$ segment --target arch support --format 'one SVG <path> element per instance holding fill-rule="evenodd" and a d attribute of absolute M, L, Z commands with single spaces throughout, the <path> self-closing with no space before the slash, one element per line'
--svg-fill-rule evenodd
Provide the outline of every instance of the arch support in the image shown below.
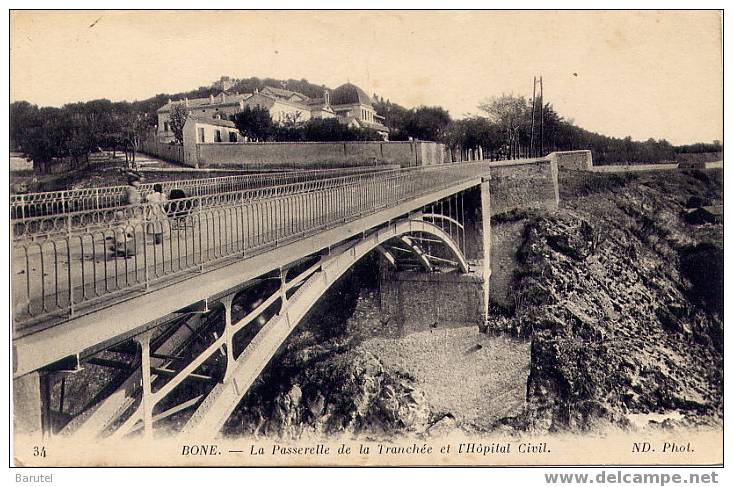
<path fill-rule="evenodd" d="M 223 382 L 216 385 L 204 400 L 184 427 L 183 434 L 199 440 L 205 437 L 212 437 L 217 434 L 242 398 L 278 349 L 309 310 L 334 282 L 351 268 L 354 264 L 368 253 L 375 249 L 384 255 L 385 250 L 382 244 L 391 239 L 408 235 L 414 233 L 429 234 L 444 242 L 456 258 L 463 272 L 468 271 L 468 264 L 455 243 L 448 234 L 434 224 L 421 220 L 406 219 L 366 234 L 359 240 L 347 242 L 333 249 L 316 264 L 293 281 L 301 282 L 297 289 L 287 301 L 287 305 L 267 322 L 240 355 L 236 357 L 232 368 Z M 273 296 L 279 297 L 280 289 Z"/>

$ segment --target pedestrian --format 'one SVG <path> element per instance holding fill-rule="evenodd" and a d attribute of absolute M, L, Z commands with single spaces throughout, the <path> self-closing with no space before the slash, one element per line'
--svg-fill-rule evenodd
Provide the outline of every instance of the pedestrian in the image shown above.
<path fill-rule="evenodd" d="M 146 202 L 149 203 L 148 212 L 147 234 L 153 236 L 153 240 L 155 245 L 161 244 L 163 240 L 163 229 L 164 223 L 167 219 L 164 203 L 169 200 L 163 192 L 162 184 L 156 183 L 153 187 L 153 192 L 147 195 Z"/>
<path fill-rule="evenodd" d="M 126 208 L 115 211 L 115 219 L 119 221 L 119 225 L 115 228 L 112 238 L 112 243 L 109 248 L 114 257 L 130 257 L 136 255 L 138 247 L 144 244 L 144 235 L 142 231 L 142 209 L 140 206 L 143 201 L 139 188 L 142 177 L 139 173 L 132 171 L 127 173 L 127 184 L 120 202 Z"/>

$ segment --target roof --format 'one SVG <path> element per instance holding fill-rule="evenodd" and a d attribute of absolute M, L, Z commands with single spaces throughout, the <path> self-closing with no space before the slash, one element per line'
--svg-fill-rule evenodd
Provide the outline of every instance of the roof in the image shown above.
<path fill-rule="evenodd" d="M 322 105 L 326 102 L 325 101 L 323 97 L 319 97 L 321 98 L 314 98 L 308 99 L 305 103 L 310 106 L 313 105 Z"/>
<path fill-rule="evenodd" d="M 260 91 L 270 93 L 278 97 L 289 98 L 293 95 L 299 96 L 302 100 L 307 100 L 308 98 L 307 96 L 301 93 L 285 89 L 277 88 L 269 86 L 266 86 Z"/>
<path fill-rule="evenodd" d="M 187 108 L 199 108 L 221 106 L 237 105 L 242 100 L 249 98 L 253 94 L 226 94 L 222 102 L 222 93 L 214 97 L 214 103 L 211 103 L 210 97 L 202 98 L 189 99 L 186 106 L 186 100 L 177 100 L 166 104 L 157 110 L 158 113 L 170 111 L 175 105 L 183 105 Z"/>
<path fill-rule="evenodd" d="M 331 92 L 330 101 L 331 105 L 362 104 L 372 107 L 373 103 L 370 97 L 359 87 L 350 83 L 343 84 Z"/>
<path fill-rule="evenodd" d="M 188 118 L 194 122 L 211 125 L 231 128 L 235 128 L 236 126 L 232 121 L 220 119 L 213 118 L 191 117 Z"/>
<path fill-rule="evenodd" d="M 261 97 L 270 100 L 274 102 L 280 103 L 292 106 L 301 109 L 306 110 L 310 110 L 309 106 L 302 102 L 293 101 L 286 98 L 281 98 L 270 93 L 261 91 L 253 94 L 251 98 Z"/>

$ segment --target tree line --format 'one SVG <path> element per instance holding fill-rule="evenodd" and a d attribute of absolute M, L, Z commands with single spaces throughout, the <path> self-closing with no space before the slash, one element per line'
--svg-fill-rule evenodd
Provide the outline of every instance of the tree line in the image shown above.
<path fill-rule="evenodd" d="M 381 135 L 377 131 L 367 128 L 360 128 L 344 125 L 334 118 L 324 119 L 310 119 L 300 123 L 296 117 L 291 117 L 281 123 L 273 123 L 268 109 L 257 106 L 253 107 L 246 106 L 244 110 L 234 115 L 231 119 L 240 133 L 251 141 L 304 142 L 312 141 L 319 142 L 348 141 L 376 141 L 383 140 Z"/>
<path fill-rule="evenodd" d="M 487 158 L 515 158 L 541 155 L 557 150 L 590 149 L 597 164 L 636 162 L 654 163 L 674 160 L 682 154 L 722 152 L 721 141 L 675 146 L 664 140 L 633 141 L 631 137 L 621 138 L 610 137 L 585 130 L 557 113 L 550 102 L 540 107 L 527 97 L 503 94 L 483 101 L 478 105 L 481 114 L 455 119 L 441 106 L 424 106 L 408 109 L 374 94 L 374 107 L 390 130 L 390 140 L 424 140 L 442 142 L 453 150 L 480 149 Z M 68 104 L 61 107 L 39 107 L 22 100 L 10 104 L 10 148 L 23 152 L 29 159 L 45 162 L 60 159 L 85 160 L 90 153 L 103 148 L 136 152 L 142 139 L 157 124 L 156 111 L 170 99 L 195 98 L 218 94 L 218 88 L 210 86 L 175 95 L 159 94 L 145 100 L 130 102 L 113 102 L 105 99 Z M 233 120 L 240 132 L 251 140 L 292 141 L 336 141 L 381 140 L 381 136 L 374 130 L 345 126 L 332 119 L 273 123 L 267 110 L 254 108 L 237 114 Z M 313 84 L 305 80 L 282 80 L 253 78 L 233 80 L 230 91 L 249 92 L 262 89 L 266 86 L 282 87 L 301 92 L 310 97 L 320 97 L 326 87 Z M 173 115 L 172 128 L 181 130 L 186 118 L 185 108 Z"/>
<path fill-rule="evenodd" d="M 664 139 L 657 140 L 635 141 L 630 137 L 620 138 L 606 136 L 583 129 L 557 113 L 551 103 L 545 103 L 540 107 L 529 98 L 505 94 L 489 98 L 477 105 L 482 114 L 453 120 L 446 110 L 438 106 L 424 106 L 408 109 L 374 94 L 375 110 L 385 117 L 385 124 L 391 129 L 390 140 L 422 139 L 442 142 L 452 149 L 481 149 L 484 157 L 511 158 L 541 156 L 553 151 L 584 149 L 593 151 L 594 163 L 603 164 L 630 163 L 656 163 L 675 160 L 682 154 L 711 153 L 722 153 L 723 147 L 720 141 L 674 146 Z"/>
<path fill-rule="evenodd" d="M 10 104 L 10 150 L 22 152 L 28 159 L 46 163 L 58 160 L 72 160 L 76 162 L 88 160 L 88 155 L 101 149 L 122 150 L 127 151 L 133 159 L 142 139 L 155 127 L 157 120 L 156 111 L 171 99 L 203 98 L 218 94 L 221 90 L 211 85 L 176 94 L 159 94 L 143 100 L 114 102 L 103 99 L 67 104 L 61 107 L 40 107 L 25 101 L 17 101 Z M 313 84 L 304 79 L 279 80 L 270 78 L 250 78 L 232 80 L 234 84 L 229 91 L 251 93 L 267 86 L 290 89 L 314 97 L 322 96 L 326 86 Z"/>
<path fill-rule="evenodd" d="M 130 154 L 133 158 L 140 145 L 140 141 L 155 124 L 155 113 L 147 113 L 136 110 L 132 104 L 103 99 L 64 105 L 60 108 L 52 107 L 39 107 L 25 101 L 13 102 L 10 106 L 10 149 L 20 151 L 29 159 L 39 162 L 48 162 L 56 160 L 88 161 L 88 155 L 101 149 L 120 150 Z"/>

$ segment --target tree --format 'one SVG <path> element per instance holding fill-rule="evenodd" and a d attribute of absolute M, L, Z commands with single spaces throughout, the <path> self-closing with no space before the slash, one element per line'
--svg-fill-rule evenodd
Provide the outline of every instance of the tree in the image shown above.
<path fill-rule="evenodd" d="M 188 110 L 181 104 L 177 104 L 171 109 L 169 122 L 171 130 L 177 143 L 182 144 L 183 142 L 183 129 L 188 116 Z"/>
<path fill-rule="evenodd" d="M 11 148 L 17 149 L 22 151 L 24 143 L 28 140 L 28 132 L 33 126 L 33 124 L 37 122 L 39 110 L 37 106 L 25 101 L 18 101 L 10 104 L 9 116 L 10 122 L 10 144 Z"/>
<path fill-rule="evenodd" d="M 454 121 L 447 127 L 445 134 L 442 140 L 450 149 L 476 149 L 480 148 L 486 157 L 493 152 L 497 152 L 501 147 L 503 143 L 503 137 L 498 126 L 492 123 L 487 118 L 478 116 Z"/>
<path fill-rule="evenodd" d="M 375 94 L 374 109 L 384 117 L 384 124 L 392 130 L 390 137 L 393 140 L 406 140 L 410 138 L 434 141 L 441 141 L 451 120 L 449 113 L 444 108 L 437 106 L 423 106 L 409 110 L 397 104 L 391 103 L 388 99 L 386 103 L 382 98 L 378 99 Z"/>
<path fill-rule="evenodd" d="M 333 118 L 327 119 L 312 119 L 296 126 L 292 125 L 277 124 L 272 127 L 270 133 L 270 137 L 276 141 L 286 141 L 290 142 L 303 141 L 379 141 L 383 140 L 379 133 L 374 130 L 370 129 L 350 127 Z"/>
<path fill-rule="evenodd" d="M 437 141 L 441 140 L 451 119 L 447 111 L 441 107 L 437 106 L 430 107 L 426 106 L 422 106 L 409 112 L 404 130 L 410 137 L 417 139 L 433 141 Z"/>
<path fill-rule="evenodd" d="M 273 123 L 268 109 L 258 106 L 253 107 L 245 106 L 244 110 L 236 114 L 233 121 L 240 134 L 252 140 L 265 140 L 270 134 L 273 127 Z"/>
<path fill-rule="evenodd" d="M 126 163 L 136 166 L 136 154 L 139 150 L 142 141 L 153 128 L 155 124 L 155 114 L 150 114 L 134 112 L 129 112 L 121 116 L 119 137 L 118 141 L 124 145 L 126 153 Z"/>
<path fill-rule="evenodd" d="M 376 95 L 374 98 L 375 101 L 373 106 L 377 113 L 384 117 L 384 125 L 391 129 L 390 139 L 398 141 L 408 139 L 410 135 L 406 134 L 405 128 L 410 115 L 410 111 L 403 107 L 389 100 L 384 101 L 383 97 L 379 97 L 378 102 Z"/>
<path fill-rule="evenodd" d="M 529 117 L 527 100 L 521 96 L 507 95 L 503 94 L 500 96 L 496 96 L 479 104 L 478 108 L 486 113 L 490 121 L 499 126 L 506 136 L 506 143 L 509 151 L 510 157 L 518 157 L 520 138 L 522 132 L 522 128 L 526 126 Z"/>

